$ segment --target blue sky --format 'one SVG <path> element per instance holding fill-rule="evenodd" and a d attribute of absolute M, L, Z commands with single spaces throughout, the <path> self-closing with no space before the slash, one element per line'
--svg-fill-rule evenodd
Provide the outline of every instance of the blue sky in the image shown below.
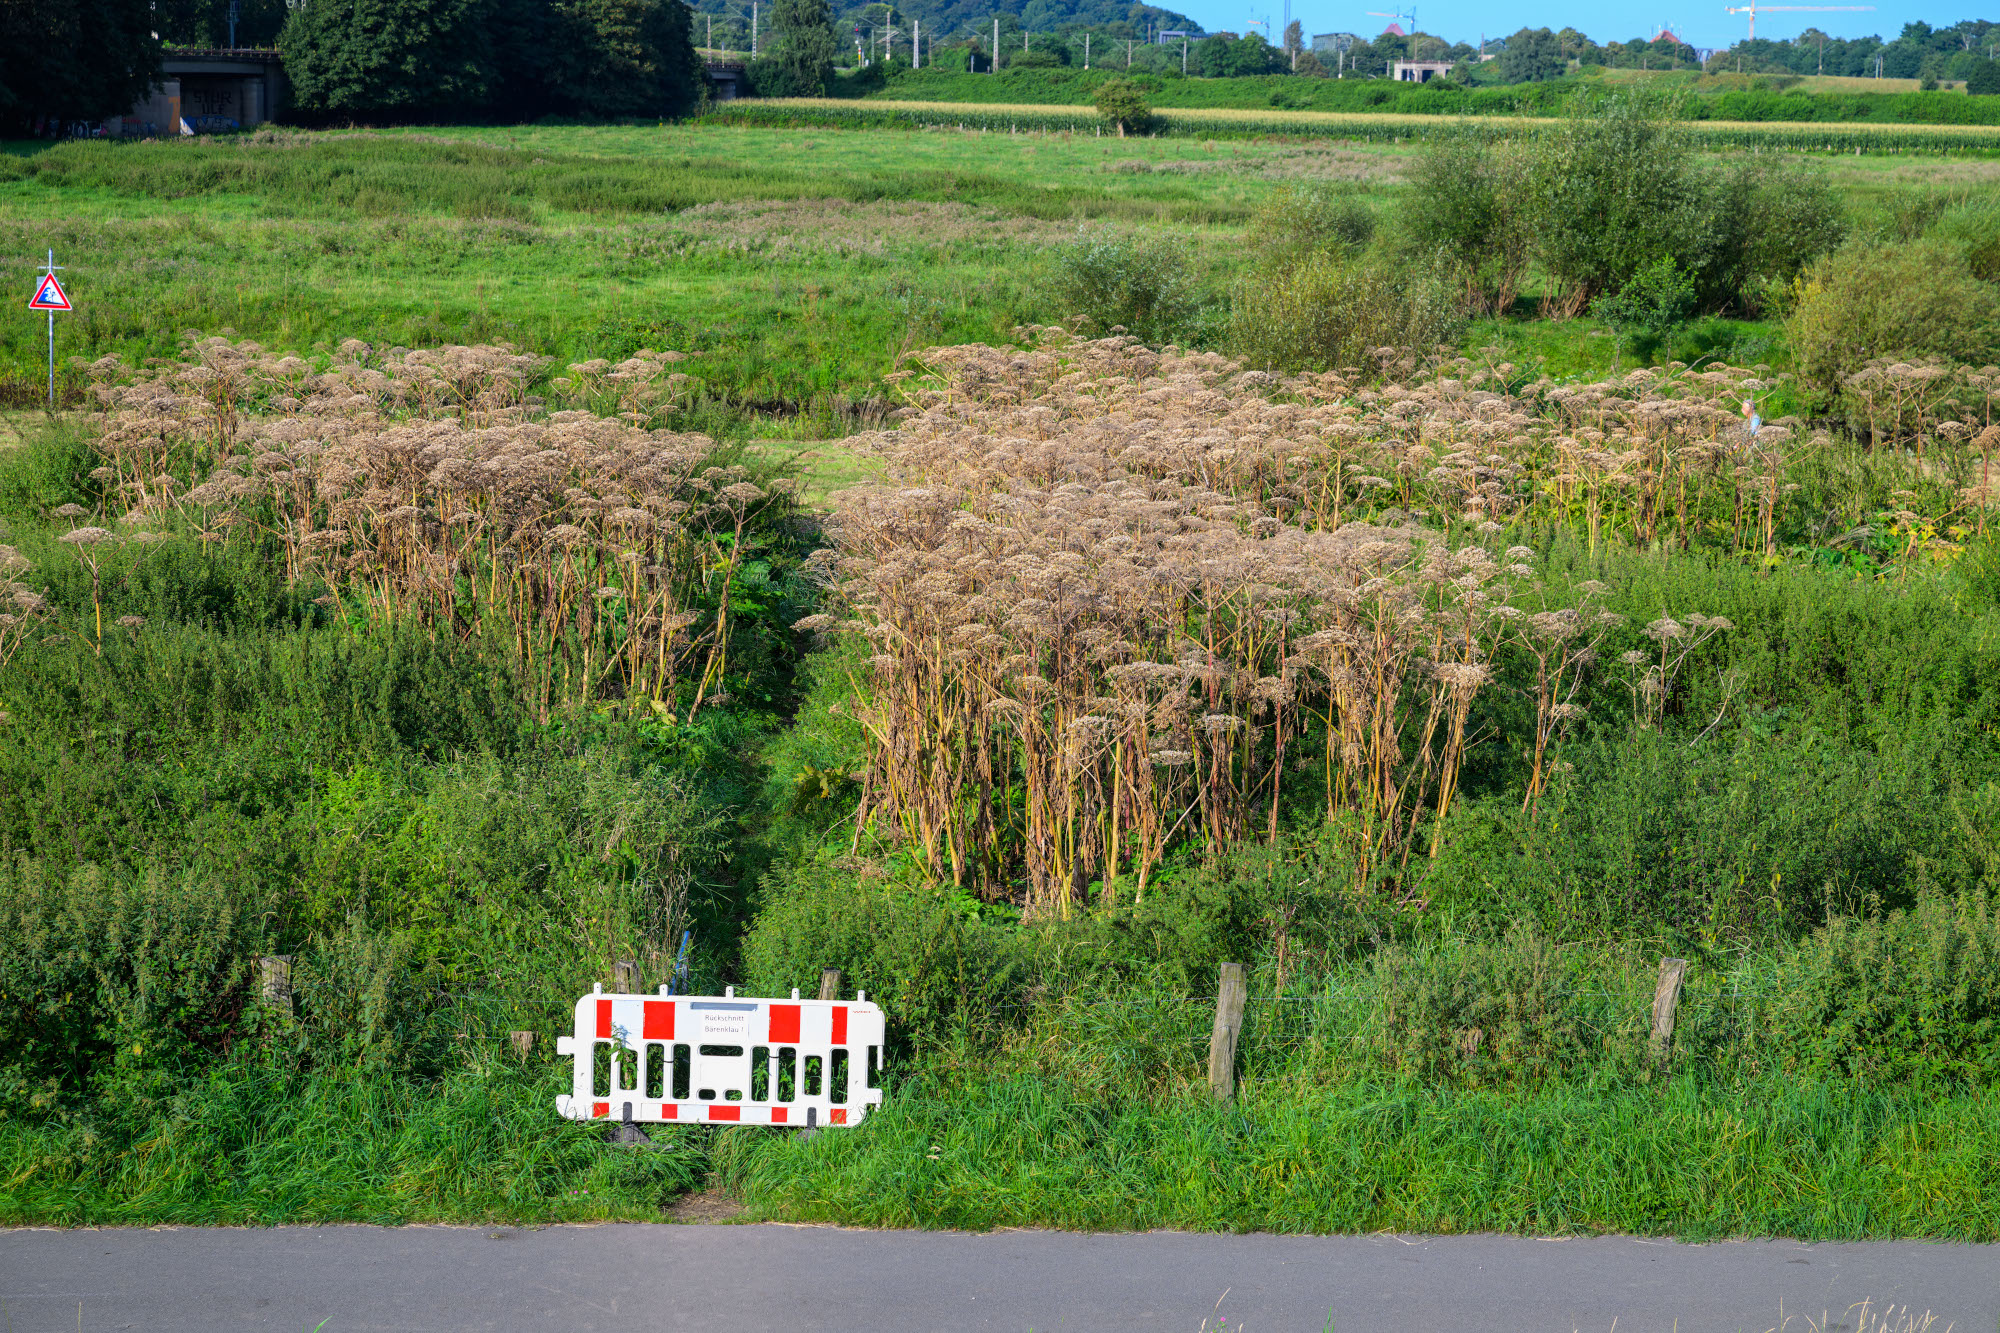
<path fill-rule="evenodd" d="M 1546 3 L 1474 3 L 1470 0 L 1419 0 L 1416 13 L 1420 29 L 1452 39 L 1478 42 L 1481 32 L 1497 37 L 1525 26 L 1574 27 L 1600 42 L 1652 36 L 1663 23 L 1696 47 L 1726 47 L 1746 34 L 1746 16 L 1726 14 L 1729 0 L 1654 0 L 1642 5 L 1605 5 L 1576 0 L 1550 0 Z M 1758 36 L 1779 39 L 1794 37 L 1811 25 L 1838 37 L 1895 36 L 1908 21 L 1919 20 L 1941 27 L 1969 18 L 1993 17 L 2000 0 L 1981 10 L 1880 0 L 1871 13 L 1759 13 Z M 1283 0 L 1191 0 L 1183 5 L 1161 0 L 1168 7 L 1188 14 L 1210 30 L 1245 31 L 1245 19 L 1269 17 L 1274 40 L 1283 24 Z M 1308 34 L 1343 31 L 1373 34 L 1390 21 L 1367 16 L 1371 0 L 1292 0 L 1292 13 Z M 1385 12 L 1399 7 L 1394 3 L 1373 3 L 1372 8 Z"/>

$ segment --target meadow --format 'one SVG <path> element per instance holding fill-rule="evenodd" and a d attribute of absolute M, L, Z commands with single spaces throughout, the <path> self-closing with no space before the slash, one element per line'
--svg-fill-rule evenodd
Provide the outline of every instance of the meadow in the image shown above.
<path fill-rule="evenodd" d="M 1117 137 L 1095 122 L 805 125 L 822 107 L 742 105 L 690 124 L 263 133 L 194 143 L 13 145 L 0 162 L 7 279 L 53 245 L 79 311 L 60 326 L 61 408 L 39 412 L 43 323 L 18 315 L 0 344 L 0 1222 L 73 1224 L 637 1219 L 717 1185 L 759 1217 L 901 1226 L 1582 1232 L 1984 1239 L 2000 1236 L 1986 1175 L 2000 1047 L 2000 763 L 1989 665 L 2000 640 L 2000 535 L 1989 534 L 2000 302 L 1989 160 L 1974 153 L 1751 151 L 1640 118 L 1517 126 L 1502 138 L 1298 128 Z M 891 1015 L 888 1105 L 852 1134 L 661 1128 L 648 1152 L 553 1117 L 570 1004 L 626 961 L 641 983 L 780 994 L 836 967 Z M 1584 195 L 1522 205 L 1543 155 L 1661 166 L 1629 218 Z M 1252 978 L 1236 1098 L 1210 1101 L 1204 1055 L 1219 966 Z M 1649 1047 L 1651 990 L 1662 955 L 1691 961 L 1674 1050 Z M 258 959 L 292 956 L 290 996 L 265 995 Z"/>

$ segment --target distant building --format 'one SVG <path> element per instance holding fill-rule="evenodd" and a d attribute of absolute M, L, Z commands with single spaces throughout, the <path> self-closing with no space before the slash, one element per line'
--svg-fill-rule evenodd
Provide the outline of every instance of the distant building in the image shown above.
<path fill-rule="evenodd" d="M 1447 61 L 1410 61 L 1398 60 L 1393 65 L 1393 78 L 1397 81 L 1427 82 L 1433 78 L 1448 76 L 1455 62 Z"/>
<path fill-rule="evenodd" d="M 1316 54 L 1334 55 L 1350 50 L 1361 40 L 1357 35 L 1349 32 L 1313 35 L 1309 48 Z"/>

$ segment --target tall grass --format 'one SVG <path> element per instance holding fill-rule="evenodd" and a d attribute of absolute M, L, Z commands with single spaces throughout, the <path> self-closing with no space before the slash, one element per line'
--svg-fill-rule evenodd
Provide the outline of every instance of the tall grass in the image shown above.
<path fill-rule="evenodd" d="M 468 1050 L 468 1064 L 437 1083 L 401 1081 L 377 1071 L 338 1070 L 302 1077 L 271 1062 L 242 1062 L 185 1078 L 171 1104 L 142 1119 L 77 1110 L 44 1118 L 0 1119 L 0 1223 L 78 1226 L 179 1224 L 236 1226 L 315 1222 L 374 1223 L 654 1219 L 670 1198 L 701 1183 L 704 1159 L 685 1131 L 655 1128 L 658 1151 L 608 1151 L 601 1127 L 554 1119 L 554 1098 L 568 1086 L 567 1071 L 540 1060 L 519 1068 L 490 1040 Z"/>
<path fill-rule="evenodd" d="M 1559 1086 L 1528 1095 L 1473 1093 L 1352 1079 L 1254 1086 L 1227 1108 L 1193 1098 L 1155 1106 L 1100 1095 L 1088 1087 L 1043 1079 L 934 1076 L 903 1082 L 861 1133 L 802 1142 L 726 1138 L 716 1145 L 720 1174 L 765 1216 L 849 1225 L 989 1228 L 1027 1225 L 1109 1230 L 1507 1232 L 1562 1235 L 1611 1231 L 1691 1239 L 1776 1235 L 1815 1240 L 1926 1237 L 1990 1241 L 2000 1236 L 2000 1209 L 1982 1183 L 2000 1142 L 1982 1093 L 1942 1097 L 1773 1080 L 1717 1089 L 1689 1079 L 1615 1094 Z"/>

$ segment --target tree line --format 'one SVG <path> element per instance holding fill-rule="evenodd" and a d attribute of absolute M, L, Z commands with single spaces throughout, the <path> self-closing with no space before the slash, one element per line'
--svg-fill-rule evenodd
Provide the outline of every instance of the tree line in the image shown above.
<path fill-rule="evenodd" d="M 608 118 L 682 115 L 696 107 L 705 89 L 689 9 L 681 0 L 314 0 L 292 9 L 282 0 L 240 0 L 235 35 L 237 46 L 277 46 L 293 88 L 293 114 L 305 123 L 478 118 L 517 120 L 552 114 Z M 0 123 L 19 129 L 34 119 L 93 120 L 125 113 L 159 83 L 163 59 L 173 47 L 214 47 L 229 41 L 228 0 L 126 0 L 10 0 L 0 7 Z M 817 43 L 822 59 L 830 60 L 831 30 Z"/>

